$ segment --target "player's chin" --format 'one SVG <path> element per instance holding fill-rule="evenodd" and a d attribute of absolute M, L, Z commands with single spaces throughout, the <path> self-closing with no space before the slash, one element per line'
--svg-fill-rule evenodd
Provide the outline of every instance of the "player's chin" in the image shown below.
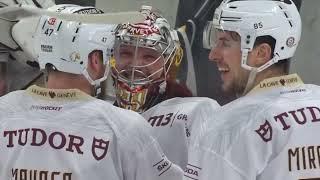
<path fill-rule="evenodd" d="M 224 80 L 222 83 L 222 90 L 224 94 L 226 94 L 231 95 L 235 93 L 234 91 L 235 87 L 234 83 L 232 82 L 234 81 L 228 80 L 230 81 Z"/>
<path fill-rule="evenodd" d="M 229 93 L 231 90 L 230 83 L 228 82 L 223 81 L 222 84 L 222 91 L 225 93 Z"/>

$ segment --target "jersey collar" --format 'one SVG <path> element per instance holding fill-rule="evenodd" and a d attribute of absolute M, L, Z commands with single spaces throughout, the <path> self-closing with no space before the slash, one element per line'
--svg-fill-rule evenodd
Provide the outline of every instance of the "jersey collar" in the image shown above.
<path fill-rule="evenodd" d="M 31 95 L 35 97 L 47 100 L 65 101 L 82 100 L 88 100 L 93 99 L 95 98 L 77 89 L 52 89 L 44 88 L 34 85 L 26 89 L 26 92 Z"/>
<path fill-rule="evenodd" d="M 251 90 L 248 94 L 251 94 L 259 92 L 276 88 L 289 87 L 295 87 L 300 86 L 304 84 L 300 77 L 296 74 L 291 74 L 289 75 L 281 76 L 265 79 L 262 81 Z"/>

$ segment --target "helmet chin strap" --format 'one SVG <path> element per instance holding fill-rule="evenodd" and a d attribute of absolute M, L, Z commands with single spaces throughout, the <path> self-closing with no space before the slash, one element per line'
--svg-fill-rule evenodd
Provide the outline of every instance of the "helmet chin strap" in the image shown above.
<path fill-rule="evenodd" d="M 240 96 L 244 96 L 253 88 L 257 73 L 259 72 L 259 68 L 253 67 L 251 67 L 247 65 L 248 49 L 243 49 L 242 52 L 242 61 L 241 59 L 242 63 L 241 66 L 245 69 L 250 71 L 250 72 L 245 88 Z"/>
<path fill-rule="evenodd" d="M 93 85 L 94 89 L 94 93 L 93 95 L 94 97 L 98 97 L 101 93 L 102 92 L 101 87 L 101 83 L 106 80 L 109 74 L 110 70 L 109 64 L 107 62 L 106 67 L 103 77 L 99 79 L 93 80 L 90 76 L 87 70 L 88 69 L 84 69 L 82 73 L 91 85 Z"/>
<path fill-rule="evenodd" d="M 244 96 L 253 88 L 257 73 L 258 73 L 258 69 L 257 68 L 253 68 L 250 72 L 246 86 L 241 96 Z"/>
<path fill-rule="evenodd" d="M 160 94 L 164 94 L 165 93 L 167 84 L 166 80 L 165 78 L 164 82 L 162 82 L 159 86 L 159 92 Z"/>
<path fill-rule="evenodd" d="M 244 96 L 253 88 L 256 77 L 259 72 L 261 72 L 279 61 L 279 56 L 275 56 L 267 62 L 259 67 L 253 67 L 248 65 L 247 62 L 248 54 L 249 50 L 247 49 L 242 49 L 242 56 L 241 63 L 241 67 L 249 71 L 251 71 L 250 72 L 246 86 L 241 96 Z"/>

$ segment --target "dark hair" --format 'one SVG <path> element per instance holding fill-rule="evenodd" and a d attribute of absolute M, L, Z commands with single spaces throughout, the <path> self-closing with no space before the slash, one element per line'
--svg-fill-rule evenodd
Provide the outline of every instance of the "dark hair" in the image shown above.
<path fill-rule="evenodd" d="M 257 37 L 255 43 L 254 42 L 254 47 L 255 47 L 263 43 L 267 43 L 271 48 L 271 57 L 269 58 L 273 58 L 275 54 L 274 53 L 274 52 L 276 41 L 272 36 L 267 35 L 265 36 L 261 36 Z M 273 65 L 273 66 L 278 68 L 282 70 L 285 74 L 289 74 L 290 66 L 290 58 L 288 59 L 284 59 L 279 61 Z"/>

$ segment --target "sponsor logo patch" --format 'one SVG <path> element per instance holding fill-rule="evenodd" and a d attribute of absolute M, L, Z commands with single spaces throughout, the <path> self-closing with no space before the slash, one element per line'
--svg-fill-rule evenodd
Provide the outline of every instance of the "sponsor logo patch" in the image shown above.
<path fill-rule="evenodd" d="M 49 45 L 41 45 L 41 51 L 46 52 L 52 52 L 53 50 L 53 46 Z"/>

